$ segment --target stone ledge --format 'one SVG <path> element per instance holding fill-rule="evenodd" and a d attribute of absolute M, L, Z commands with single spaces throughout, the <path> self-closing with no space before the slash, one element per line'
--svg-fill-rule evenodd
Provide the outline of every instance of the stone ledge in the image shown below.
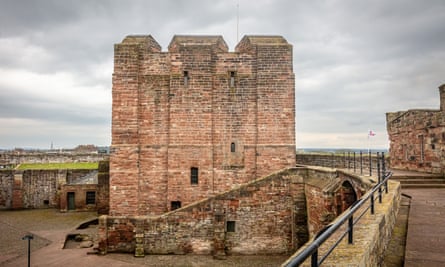
<path fill-rule="evenodd" d="M 401 191 L 400 183 L 395 181 L 388 181 L 388 194 L 384 193 L 381 205 L 377 199 L 375 203 L 375 214 L 371 215 L 369 209 L 366 213 L 354 226 L 354 244 L 350 245 L 347 241 L 347 236 L 343 239 L 335 250 L 327 258 L 322 264 L 326 266 L 380 266 L 383 260 L 385 250 L 390 240 L 393 227 L 400 207 Z M 343 231 L 338 231 L 319 248 L 319 255 L 324 255 L 329 247 L 336 241 L 342 232 L 347 228 L 346 224 L 339 229 Z M 310 266 L 310 257 L 301 266 Z M 305 245 L 298 250 L 292 257 L 301 252 L 307 245 Z M 366 205 L 359 209 L 359 214 L 369 206 Z M 286 265 L 286 261 L 282 266 Z M 312 241 L 311 239 L 307 244 Z"/>

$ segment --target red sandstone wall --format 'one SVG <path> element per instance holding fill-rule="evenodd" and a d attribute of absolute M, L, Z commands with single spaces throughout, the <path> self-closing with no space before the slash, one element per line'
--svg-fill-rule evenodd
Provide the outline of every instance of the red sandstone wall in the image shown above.
<path fill-rule="evenodd" d="M 283 168 L 295 165 L 295 130 L 294 77 L 292 69 L 292 47 L 281 37 L 244 37 L 237 48 L 237 53 L 229 53 L 223 38 L 216 36 L 175 36 L 169 46 L 169 52 L 160 52 L 160 47 L 151 36 L 131 36 L 115 46 L 115 66 L 113 76 L 112 152 L 110 162 L 110 215 L 160 214 L 169 210 L 171 201 L 180 201 L 183 206 Z M 199 182 L 195 185 L 190 183 L 190 167 L 199 168 Z M 184 71 L 188 72 L 188 83 L 184 84 Z M 230 84 L 231 71 L 234 73 L 234 84 Z M 233 142 L 237 151 L 231 152 L 230 147 Z"/>
<path fill-rule="evenodd" d="M 307 239 L 305 223 L 305 207 L 303 179 L 300 175 L 298 170 L 287 170 L 244 185 L 237 189 L 157 217 L 100 217 L 100 249 L 107 252 L 120 251 L 133 252 L 135 248 L 135 233 L 142 233 L 145 253 L 152 254 L 182 254 L 186 253 L 205 254 L 275 254 L 288 253 L 304 243 Z M 227 232 L 226 226 L 228 221 L 235 221 L 235 232 Z M 296 230 L 295 222 L 303 223 Z M 300 211 L 296 215 L 295 210 Z"/>
<path fill-rule="evenodd" d="M 371 186 L 367 182 L 349 174 L 336 171 L 302 168 L 294 168 L 281 171 L 243 185 L 236 189 L 211 197 L 174 211 L 158 216 L 102 216 L 99 221 L 100 245 L 100 252 L 134 252 L 138 243 L 147 254 L 182 254 L 186 253 L 203 254 L 278 254 L 290 252 L 304 244 L 309 238 L 308 227 L 313 235 L 335 218 L 337 210 L 336 196 L 342 193 L 342 184 L 347 181 L 351 183 L 360 198 L 363 188 L 368 191 Z M 231 232 L 226 229 L 229 221 L 235 222 L 235 231 Z M 141 240 L 139 244 L 136 237 Z"/>

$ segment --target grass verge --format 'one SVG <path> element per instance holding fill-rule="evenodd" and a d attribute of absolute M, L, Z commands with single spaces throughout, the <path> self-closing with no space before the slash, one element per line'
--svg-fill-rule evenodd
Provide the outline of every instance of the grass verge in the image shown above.
<path fill-rule="evenodd" d="M 98 169 L 98 162 L 74 162 L 72 163 L 24 163 L 19 165 L 17 169 L 20 170 L 45 170 L 66 169 Z"/>

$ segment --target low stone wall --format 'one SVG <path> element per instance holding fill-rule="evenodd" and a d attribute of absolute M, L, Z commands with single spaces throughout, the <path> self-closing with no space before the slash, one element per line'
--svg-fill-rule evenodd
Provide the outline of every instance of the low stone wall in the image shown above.
<path fill-rule="evenodd" d="M 6 152 L 0 152 L 0 166 L 14 166 L 23 163 L 55 163 L 78 162 L 96 162 L 110 159 L 109 158 L 109 154 L 95 153 L 62 152 L 49 153 L 39 152 L 21 152 L 23 153 L 4 151 Z"/>
<path fill-rule="evenodd" d="M 399 210 L 401 197 L 401 187 L 399 182 L 389 180 L 388 184 L 389 190 L 388 194 L 383 194 L 382 203 L 375 202 L 375 214 L 371 215 L 369 209 L 367 212 L 354 227 L 354 233 L 353 244 L 347 244 L 347 236 L 323 263 L 326 266 L 356 266 L 361 267 L 370 266 L 382 266 L 384 253 L 390 240 L 392 231 L 394 227 L 397 215 Z M 321 246 L 319 250 L 319 257 L 325 254 L 327 250 L 337 239 L 340 233 L 336 233 Z M 310 266 L 310 256 L 302 266 Z M 306 246 L 309 242 L 305 246 L 301 247 L 294 255 L 299 254 Z M 360 208 L 362 210 L 367 207 Z M 346 225 L 343 229 L 346 230 Z M 287 265 L 284 262 L 283 266 Z"/>
<path fill-rule="evenodd" d="M 99 220 L 99 249 L 101 253 L 114 252 L 128 252 L 136 255 L 153 254 L 183 254 L 187 253 L 220 255 L 241 254 L 285 254 L 290 253 L 305 243 L 309 236 L 308 228 L 322 227 L 335 218 L 337 200 L 342 201 L 342 185 L 347 181 L 354 186 L 358 195 L 362 195 L 363 188 L 369 189 L 370 185 L 358 176 L 350 175 L 332 169 L 300 167 L 284 170 L 256 180 L 224 193 L 203 200 L 159 216 L 133 216 L 129 217 L 111 216 L 101 216 Z M 321 209 L 334 213 L 330 220 L 323 221 L 321 227 L 318 222 Z M 304 191 L 313 190 L 321 193 L 317 194 L 308 194 Z M 310 184 L 310 189 L 304 189 Z M 311 226 L 312 222 L 318 226 Z"/>

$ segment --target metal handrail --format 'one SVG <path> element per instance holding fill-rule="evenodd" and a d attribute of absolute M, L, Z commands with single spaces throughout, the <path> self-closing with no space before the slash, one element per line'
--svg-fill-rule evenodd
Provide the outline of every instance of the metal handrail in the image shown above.
<path fill-rule="evenodd" d="M 352 205 L 347 212 L 340 217 L 332 224 L 323 229 L 319 236 L 314 239 L 303 251 L 291 259 L 285 266 L 293 267 L 294 266 L 298 266 L 304 262 L 307 258 L 311 256 L 311 267 L 318 267 L 336 247 L 344 237 L 348 234 L 348 243 L 353 244 L 353 227 L 368 209 L 371 208 L 371 214 L 374 214 L 374 199 L 375 201 L 374 193 L 378 190 L 379 197 L 379 201 L 381 204 L 381 196 L 382 192 L 381 188 L 384 187 L 387 194 L 387 183 L 392 175 L 392 172 L 383 173 L 383 179 L 359 200 Z M 329 248 L 327 253 L 318 261 L 318 248 L 340 228 L 348 220 L 348 228 L 335 243 Z M 369 199 L 371 203 L 369 207 L 358 216 L 357 220 L 354 221 L 354 215 Z"/>

